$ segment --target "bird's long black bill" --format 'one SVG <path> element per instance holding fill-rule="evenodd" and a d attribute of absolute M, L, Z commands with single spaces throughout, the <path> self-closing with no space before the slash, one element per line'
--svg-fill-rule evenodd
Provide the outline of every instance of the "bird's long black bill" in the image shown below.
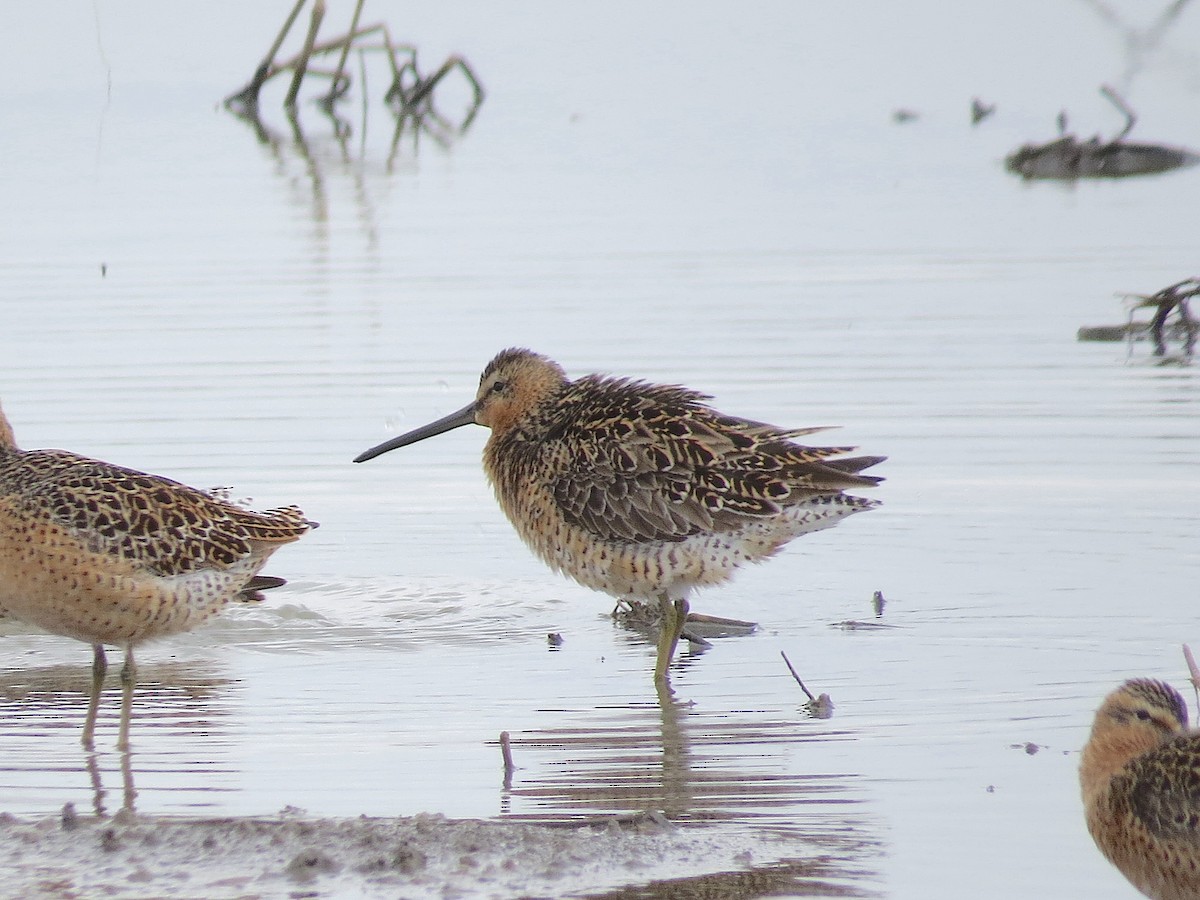
<path fill-rule="evenodd" d="M 475 423 L 476 402 L 473 402 L 467 406 L 436 421 L 389 440 L 362 453 L 354 459 L 355 463 L 365 462 L 390 451 L 446 432 L 462 426 Z"/>

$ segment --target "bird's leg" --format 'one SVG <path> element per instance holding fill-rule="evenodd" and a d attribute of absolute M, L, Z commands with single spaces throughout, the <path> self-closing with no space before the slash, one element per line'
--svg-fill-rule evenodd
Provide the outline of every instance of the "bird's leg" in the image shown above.
<path fill-rule="evenodd" d="M 688 603 L 686 598 L 671 599 L 665 591 L 658 596 L 662 612 L 662 619 L 655 670 L 655 680 L 657 684 L 665 684 L 668 669 L 683 628 L 688 612 Z"/>
<path fill-rule="evenodd" d="M 107 662 L 103 645 L 96 643 L 93 647 L 92 686 L 82 737 L 82 745 L 89 750 L 94 747 L 94 732 L 103 683 L 107 670 Z"/>
<path fill-rule="evenodd" d="M 125 662 L 121 672 L 122 690 L 122 700 L 118 742 L 117 749 L 125 751 L 129 750 L 129 731 L 134 687 L 136 680 L 136 665 L 132 646 L 127 646 L 126 651 Z"/>
<path fill-rule="evenodd" d="M 665 592 L 659 595 L 661 613 L 660 634 L 658 643 L 654 678 L 656 685 L 665 685 L 667 671 L 674 651 L 675 643 L 673 639 L 674 631 L 674 606 Z"/>

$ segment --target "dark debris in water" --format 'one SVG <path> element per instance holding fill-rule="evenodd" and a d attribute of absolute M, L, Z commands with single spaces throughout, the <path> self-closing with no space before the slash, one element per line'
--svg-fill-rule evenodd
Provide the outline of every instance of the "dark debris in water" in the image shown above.
<path fill-rule="evenodd" d="M 845 620 L 839 622 L 831 623 L 831 626 L 850 631 L 861 630 L 878 630 L 895 628 L 898 626 L 876 622 L 866 622 L 858 620 Z"/>
<path fill-rule="evenodd" d="M 1161 145 L 1120 142 L 1102 142 L 1097 136 L 1082 142 L 1069 134 L 1045 144 L 1029 144 L 1021 147 L 1007 158 L 1006 163 L 1009 170 L 1029 180 L 1041 179 L 1072 180 L 1082 178 L 1115 178 L 1159 173 L 1196 164 L 1200 157 L 1190 151 Z"/>
<path fill-rule="evenodd" d="M 1178 342 L 1186 359 L 1192 356 L 1197 338 L 1200 334 L 1200 323 L 1190 312 L 1189 301 L 1200 293 L 1200 277 L 1191 277 L 1167 286 L 1152 294 L 1122 294 L 1129 309 L 1129 320 L 1121 325 L 1095 326 L 1081 326 L 1077 333 L 1077 339 L 1081 341 L 1112 342 L 1151 339 L 1156 357 L 1166 357 L 1169 344 Z M 1136 320 L 1136 314 L 1142 310 L 1153 310 L 1152 316 L 1148 321 Z"/>
<path fill-rule="evenodd" d="M 1136 116 L 1116 91 L 1108 86 L 1103 86 L 1100 92 L 1126 116 L 1125 127 L 1113 138 L 1106 140 L 1096 136 L 1082 140 L 1067 132 L 1067 115 L 1063 111 L 1058 118 L 1060 136 L 1048 142 L 1024 144 L 1005 159 L 1008 170 L 1028 180 L 1073 180 L 1083 178 L 1116 178 L 1159 173 L 1200 163 L 1200 156 L 1189 150 L 1160 144 L 1127 142 L 1125 138 L 1136 124 Z"/>
<path fill-rule="evenodd" d="M 971 110 L 971 123 L 973 127 L 981 122 L 995 113 L 996 109 L 996 105 L 986 103 L 977 97 L 972 99 Z"/>

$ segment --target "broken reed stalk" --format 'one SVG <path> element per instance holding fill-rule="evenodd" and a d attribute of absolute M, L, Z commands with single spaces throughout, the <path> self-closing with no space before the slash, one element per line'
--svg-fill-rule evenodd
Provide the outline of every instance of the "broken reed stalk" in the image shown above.
<path fill-rule="evenodd" d="M 508 731 L 502 731 L 499 736 L 499 741 L 502 753 L 503 762 L 506 782 L 511 781 L 512 775 L 516 767 L 515 767 L 512 756 L 510 742 L 510 737 Z"/>
<path fill-rule="evenodd" d="M 791 674 L 812 703 L 817 703 L 817 698 L 814 697 L 807 687 L 806 687 L 788 658 L 785 652 L 781 651 L 781 655 Z"/>
<path fill-rule="evenodd" d="M 268 52 L 259 70 L 265 80 L 266 74 L 270 69 L 275 57 L 291 29 L 303 6 L 308 0 L 298 0 L 286 20 L 274 43 Z"/>
<path fill-rule="evenodd" d="M 1200 668 L 1198 668 L 1196 662 L 1188 645 L 1182 644 L 1183 653 L 1189 670 L 1189 679 L 1200 698 Z"/>
<path fill-rule="evenodd" d="M 350 49 L 352 41 L 348 39 L 344 44 L 334 73 L 331 88 L 325 102 L 331 105 L 334 101 L 344 93 L 348 86 L 342 86 L 343 78 L 343 72 Z M 357 29 L 364 1 L 359 0 L 356 4 L 349 30 L 349 34 L 353 35 Z"/>
<path fill-rule="evenodd" d="M 398 76 L 399 69 L 395 60 L 396 50 L 384 25 L 378 24 L 354 30 L 345 35 L 315 43 L 307 51 L 303 51 L 284 61 L 277 63 L 271 62 L 278 47 L 273 48 L 273 52 L 260 67 L 250 85 L 226 100 L 255 100 L 263 84 L 281 73 L 291 70 L 306 72 L 310 58 L 340 50 L 346 55 L 358 39 L 379 32 L 382 40 L 382 45 L 364 47 L 360 49 L 386 50 L 394 78 Z"/>
<path fill-rule="evenodd" d="M 300 86 L 306 71 L 309 59 L 313 51 L 317 33 L 325 13 L 325 0 L 314 0 L 313 8 L 308 32 L 294 72 L 293 79 L 284 102 L 284 107 L 290 110 L 295 108 Z"/>
<path fill-rule="evenodd" d="M 1102 85 L 1100 91 L 1104 97 L 1110 101 L 1126 118 L 1125 127 L 1109 143 L 1114 144 L 1119 142 L 1131 132 L 1136 122 L 1136 115 L 1114 88 L 1107 85 Z"/>

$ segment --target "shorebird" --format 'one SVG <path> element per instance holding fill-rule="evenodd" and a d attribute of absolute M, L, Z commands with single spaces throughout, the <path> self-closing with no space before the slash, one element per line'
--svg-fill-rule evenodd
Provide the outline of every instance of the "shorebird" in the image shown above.
<path fill-rule="evenodd" d="M 1163 682 L 1147 679 L 1129 680 L 1106 697 L 1096 713 L 1090 737 L 1081 754 L 1080 779 L 1088 830 L 1101 851 L 1143 895 L 1158 900 L 1192 900 L 1200 896 L 1200 733 L 1188 730 L 1187 706 L 1178 692 Z"/>
<path fill-rule="evenodd" d="M 121 675 L 123 689 L 118 748 L 128 750 L 130 717 L 136 674 L 134 648 L 143 641 L 187 631 L 202 623 L 235 599 L 258 599 L 258 591 L 284 584 L 282 579 L 257 575 L 271 554 L 315 526 L 295 506 L 255 513 L 177 482 L 61 450 L 20 450 L 4 412 L 0 409 L 0 611 L 52 633 L 87 642 L 93 646 L 93 678 L 82 742 L 91 748 L 107 660 L 104 645 L 124 647 L 125 659 Z"/>
<path fill-rule="evenodd" d="M 457 412 L 365 451 L 355 463 L 474 422 L 492 429 L 482 455 L 484 467 L 501 507 L 523 540 L 547 565 L 584 585 L 623 599 L 659 603 L 662 617 L 655 671 L 656 683 L 662 684 L 684 625 L 691 589 L 725 582 L 740 565 L 768 558 L 797 535 L 834 525 L 847 515 L 875 507 L 877 502 L 843 493 L 846 489 L 873 486 L 883 479 L 858 473 L 885 459 L 877 456 L 845 457 L 854 447 L 806 447 L 791 440 L 822 429 L 785 429 L 724 414 L 707 405 L 708 396 L 682 387 L 595 375 L 569 380 L 559 364 L 530 350 L 513 348 L 501 352 L 484 368 L 475 400 Z"/>

